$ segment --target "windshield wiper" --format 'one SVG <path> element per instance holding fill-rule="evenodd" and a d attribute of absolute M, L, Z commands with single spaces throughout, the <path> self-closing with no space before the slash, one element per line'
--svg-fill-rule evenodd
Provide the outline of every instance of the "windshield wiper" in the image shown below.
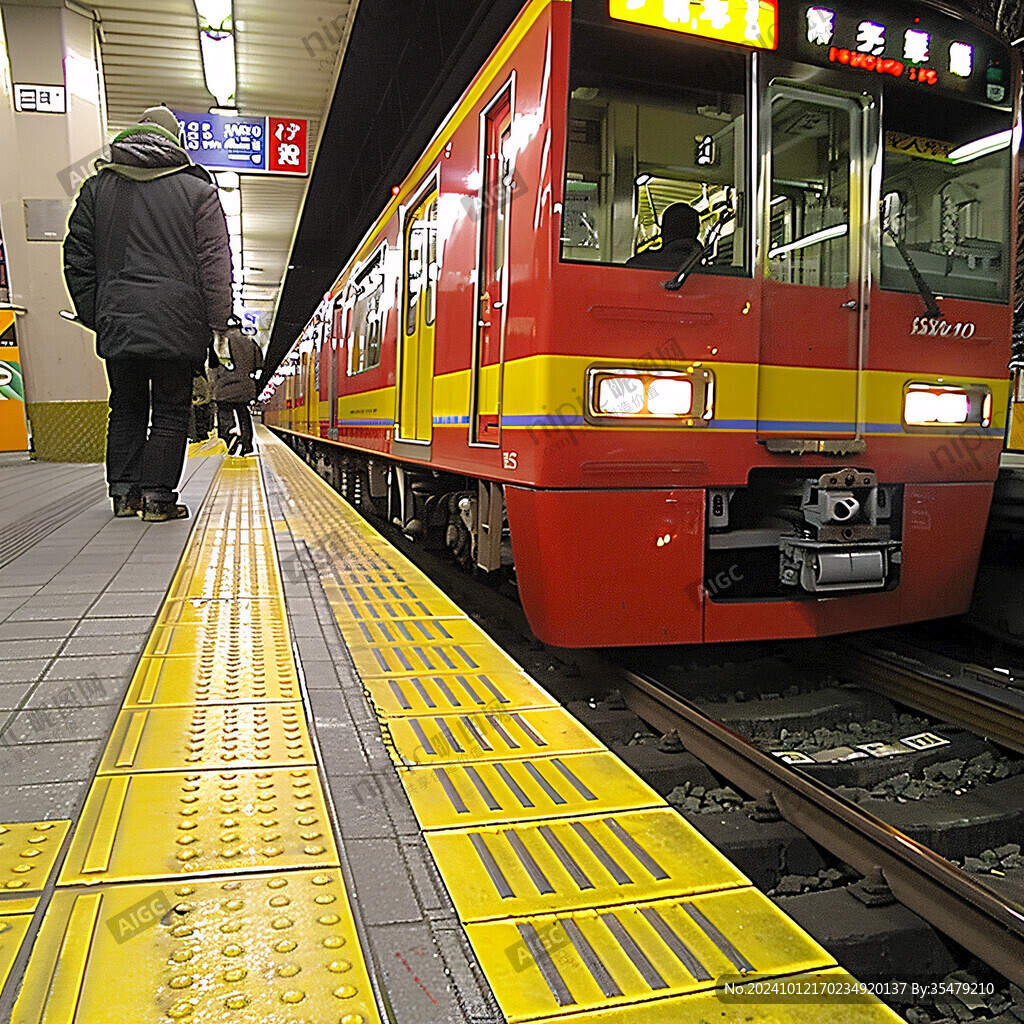
<path fill-rule="evenodd" d="M 940 309 L 934 294 L 916 266 L 909 252 L 902 241 L 895 233 L 891 225 L 885 227 L 883 233 L 890 237 L 906 265 L 914 282 L 918 292 L 925 304 L 927 317 L 937 319 L 944 319 L 944 314 Z"/>

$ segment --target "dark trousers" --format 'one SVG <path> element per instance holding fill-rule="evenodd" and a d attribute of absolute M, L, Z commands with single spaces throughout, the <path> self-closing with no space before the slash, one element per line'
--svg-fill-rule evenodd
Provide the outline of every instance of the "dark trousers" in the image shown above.
<path fill-rule="evenodd" d="M 217 400 L 217 424 L 218 434 L 225 442 L 228 447 L 229 451 L 233 451 L 232 446 L 233 439 L 231 431 L 235 425 L 236 419 L 240 430 L 239 448 L 242 454 L 253 451 L 253 425 L 247 402 L 225 402 Z"/>
<path fill-rule="evenodd" d="M 177 500 L 176 488 L 184 465 L 192 390 L 192 372 L 188 361 L 145 357 L 126 357 L 105 360 L 110 390 L 106 464 L 109 493 L 113 496 L 141 493 L 142 497 L 161 502 Z"/>

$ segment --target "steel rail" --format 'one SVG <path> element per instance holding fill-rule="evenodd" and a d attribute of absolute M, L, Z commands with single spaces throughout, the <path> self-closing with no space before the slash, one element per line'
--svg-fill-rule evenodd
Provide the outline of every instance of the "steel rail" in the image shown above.
<path fill-rule="evenodd" d="M 707 717 L 700 709 L 645 677 L 623 669 L 624 698 L 635 713 L 663 732 L 676 730 L 687 749 L 752 797 L 770 795 L 783 818 L 865 876 L 879 869 L 897 901 L 958 942 L 1018 986 L 1024 987 L 1024 907 L 1002 898 L 923 845 L 841 797 L 800 770 L 783 764 L 723 725 Z"/>
<path fill-rule="evenodd" d="M 852 655 L 845 667 L 851 670 L 856 683 L 922 712 L 963 726 L 1020 754 L 1024 754 L 1024 702 L 1020 693 L 1014 695 L 1021 703 L 1016 707 L 1000 699 L 1000 687 L 980 680 L 945 681 L 906 664 L 906 659 L 897 654 L 895 658 L 867 651 L 855 644 L 847 643 Z"/>

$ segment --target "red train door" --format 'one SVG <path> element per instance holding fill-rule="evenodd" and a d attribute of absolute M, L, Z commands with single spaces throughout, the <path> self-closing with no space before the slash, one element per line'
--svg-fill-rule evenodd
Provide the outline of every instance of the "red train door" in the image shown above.
<path fill-rule="evenodd" d="M 478 315 L 473 370 L 473 407 L 471 411 L 471 442 L 496 446 L 500 443 L 503 356 L 507 295 L 508 219 L 512 172 L 510 147 L 506 144 L 510 138 L 513 102 L 513 81 L 510 81 L 489 104 L 483 115 L 483 168 L 481 202 L 480 256 L 478 262 Z"/>
<path fill-rule="evenodd" d="M 864 224 L 870 175 L 866 169 L 867 131 L 871 98 L 818 91 L 787 84 L 773 84 L 768 91 L 766 117 L 769 190 L 764 215 L 765 269 L 758 397 L 758 439 L 782 450 L 799 450 L 823 439 L 846 440 L 859 437 L 862 429 L 861 378 L 866 355 L 869 258 Z"/>

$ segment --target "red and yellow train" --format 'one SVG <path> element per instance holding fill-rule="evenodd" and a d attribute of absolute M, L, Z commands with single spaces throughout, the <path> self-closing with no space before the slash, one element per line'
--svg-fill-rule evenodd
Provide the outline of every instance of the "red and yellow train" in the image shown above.
<path fill-rule="evenodd" d="M 982 25 L 929 2 L 897 2 L 880 9 L 857 0 L 530 0 L 338 277 L 265 392 L 265 423 L 308 452 L 348 498 L 375 507 L 412 536 L 433 536 L 486 570 L 513 561 L 522 604 L 538 637 L 562 646 L 659 644 L 822 635 L 961 613 L 970 599 L 1004 434 L 1014 258 L 1020 74 L 1010 47 Z"/>

